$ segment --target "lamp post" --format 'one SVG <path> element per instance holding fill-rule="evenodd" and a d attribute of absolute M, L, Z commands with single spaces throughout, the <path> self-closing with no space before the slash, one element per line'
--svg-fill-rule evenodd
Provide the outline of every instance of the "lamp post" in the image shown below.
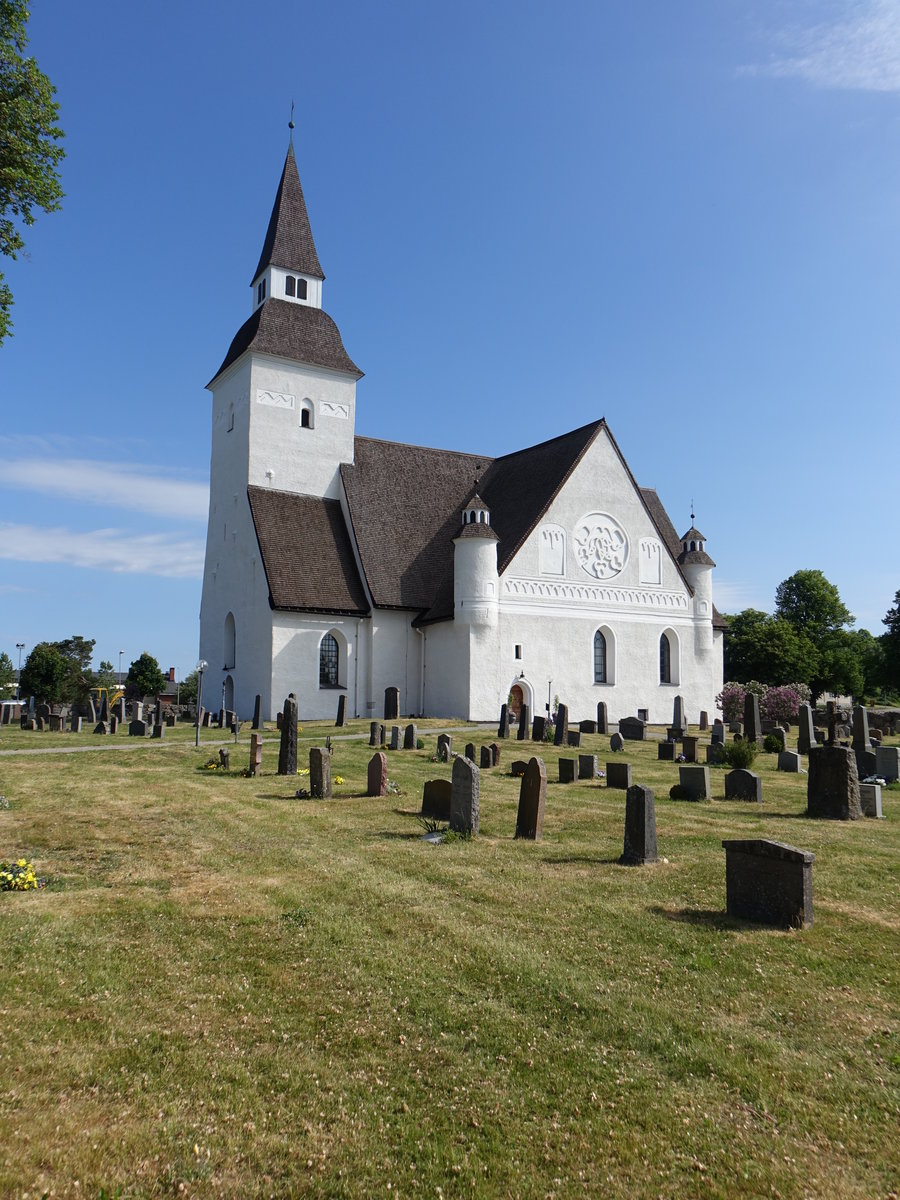
<path fill-rule="evenodd" d="M 196 669 L 198 678 L 197 694 L 196 725 L 196 731 L 195 746 L 199 746 L 200 742 L 200 717 L 202 694 L 202 682 L 203 672 L 208 668 L 208 663 L 204 660 L 199 660 L 196 665 Z"/>
<path fill-rule="evenodd" d="M 124 650 L 120 648 L 119 655 L 118 685 L 121 685 L 122 681 L 122 659 L 124 654 Z"/>
<path fill-rule="evenodd" d="M 20 700 L 20 686 L 21 664 L 22 652 L 26 643 L 16 643 L 18 654 L 17 682 L 16 687 L 16 701 Z"/>

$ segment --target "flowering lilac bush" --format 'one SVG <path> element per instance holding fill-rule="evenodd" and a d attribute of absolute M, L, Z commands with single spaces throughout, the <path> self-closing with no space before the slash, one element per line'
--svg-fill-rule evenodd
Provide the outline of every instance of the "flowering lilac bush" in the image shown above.
<path fill-rule="evenodd" d="M 804 701 L 797 685 L 790 684 L 782 686 L 768 688 L 760 702 L 760 710 L 763 718 L 777 722 L 796 720 L 799 712 L 799 707 Z"/>
<path fill-rule="evenodd" d="M 723 718 L 726 723 L 741 720 L 743 716 L 746 690 L 744 685 L 734 682 L 729 682 L 724 685 L 723 690 L 716 698 L 717 708 L 723 713 Z"/>

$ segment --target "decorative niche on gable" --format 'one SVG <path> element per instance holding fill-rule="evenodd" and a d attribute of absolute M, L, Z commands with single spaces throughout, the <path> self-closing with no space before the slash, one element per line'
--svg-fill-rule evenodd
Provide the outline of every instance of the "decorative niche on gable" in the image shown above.
<path fill-rule="evenodd" d="M 557 525 L 547 524 L 540 529 L 539 554 L 539 570 L 542 575 L 559 576 L 564 576 L 566 571 L 566 534 L 564 529 Z"/>
<path fill-rule="evenodd" d="M 656 538 L 641 538 L 639 545 L 639 583 L 644 584 L 657 585 L 661 584 L 661 544 Z"/>
<path fill-rule="evenodd" d="M 628 559 L 629 543 L 625 531 L 609 513 L 588 513 L 577 524 L 573 533 L 573 540 L 576 560 L 583 570 L 592 577 L 599 580 L 611 579 L 622 571 Z"/>

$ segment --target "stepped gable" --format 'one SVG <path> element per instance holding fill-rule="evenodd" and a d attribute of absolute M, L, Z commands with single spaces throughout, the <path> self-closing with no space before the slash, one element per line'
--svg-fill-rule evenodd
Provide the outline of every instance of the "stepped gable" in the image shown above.
<path fill-rule="evenodd" d="M 247 350 L 268 354 L 298 362 L 324 367 L 354 375 L 360 379 L 363 374 L 346 353 L 337 325 L 324 310 L 310 305 L 297 304 L 269 297 L 248 319 L 237 332 L 222 363 L 207 387 Z"/>
<path fill-rule="evenodd" d="M 248 496 L 261 556 L 268 584 L 270 605 L 273 609 L 368 616 L 370 610 L 339 501 L 312 497 L 249 485 Z"/>

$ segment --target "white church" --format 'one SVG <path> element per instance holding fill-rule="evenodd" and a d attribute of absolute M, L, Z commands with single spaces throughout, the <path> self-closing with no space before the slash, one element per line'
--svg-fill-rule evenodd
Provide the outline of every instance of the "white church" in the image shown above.
<path fill-rule="evenodd" d="M 496 721 L 503 703 L 540 714 L 557 695 L 575 721 L 595 718 L 598 701 L 606 701 L 610 721 L 645 711 L 650 722 L 670 724 L 675 694 L 683 695 L 688 720 L 713 709 L 722 684 L 723 622 L 712 604 L 712 560 L 696 527 L 679 538 L 655 491 L 637 485 L 604 419 L 498 459 L 355 436 L 356 390 L 362 374 L 343 346 L 337 326 L 323 308 L 323 279 L 292 147 L 287 155 L 252 287 L 252 314 L 237 333 L 213 379 L 210 503 L 201 609 L 200 654 L 208 663 L 204 689 L 246 718 L 260 693 L 264 718 L 273 719 L 290 691 L 297 695 L 301 720 L 334 717 L 343 694 L 348 717 L 381 718 L 385 688 L 398 687 L 401 714 Z"/>

